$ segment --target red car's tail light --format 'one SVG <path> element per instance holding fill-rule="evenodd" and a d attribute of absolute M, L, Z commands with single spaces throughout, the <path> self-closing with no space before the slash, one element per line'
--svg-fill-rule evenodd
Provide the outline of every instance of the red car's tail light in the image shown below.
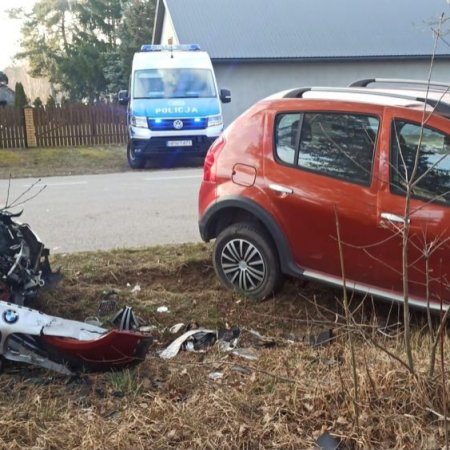
<path fill-rule="evenodd" d="M 204 167 L 203 180 L 209 182 L 216 182 L 216 174 L 213 168 L 214 163 L 216 160 L 218 155 L 223 148 L 225 144 L 225 139 L 221 136 L 215 140 L 208 151 L 204 161 Z"/>

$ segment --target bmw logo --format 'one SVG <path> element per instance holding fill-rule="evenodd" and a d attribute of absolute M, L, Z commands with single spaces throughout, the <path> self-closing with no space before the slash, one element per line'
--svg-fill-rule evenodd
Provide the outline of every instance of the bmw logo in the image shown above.
<path fill-rule="evenodd" d="M 178 130 L 183 128 L 183 121 L 178 119 L 173 121 L 173 127 Z"/>
<path fill-rule="evenodd" d="M 3 314 L 3 319 L 6 323 L 11 324 L 12 324 L 18 321 L 19 315 L 14 310 L 10 309 L 7 309 Z"/>

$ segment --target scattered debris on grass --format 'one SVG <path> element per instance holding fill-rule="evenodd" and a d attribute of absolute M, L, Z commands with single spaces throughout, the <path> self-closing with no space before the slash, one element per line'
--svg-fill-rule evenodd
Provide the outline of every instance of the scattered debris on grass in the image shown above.
<path fill-rule="evenodd" d="M 404 449 L 428 449 L 445 448 L 445 413 L 440 375 L 430 379 L 425 378 L 430 340 L 419 314 L 415 321 L 413 338 L 418 374 L 415 378 L 395 359 L 378 348 L 382 346 L 398 358 L 402 357 L 402 329 L 391 336 L 379 334 L 376 324 L 389 314 L 389 307 L 356 297 L 353 301 L 358 311 L 364 310 L 360 333 L 355 334 L 356 360 L 359 385 L 359 428 L 355 423 L 352 392 L 351 365 L 345 325 L 335 321 L 336 314 L 342 314 L 336 291 L 311 283 L 305 287 L 292 279 L 276 298 L 261 302 L 253 302 L 224 290 L 216 280 L 210 260 L 211 246 L 204 244 L 184 244 L 145 249 L 52 256 L 52 265 L 63 263 L 65 277 L 57 289 L 43 291 L 38 300 L 39 308 L 48 313 L 83 321 L 86 316 L 97 316 L 105 291 L 117 290 L 117 308 L 100 318 L 105 324 L 124 303 L 130 304 L 138 318 L 142 318 L 154 339 L 146 360 L 134 368 L 111 372 L 82 374 L 71 378 L 29 366 L 6 364 L 0 382 L 1 449 L 70 448 L 121 450 L 125 448 L 175 448 L 183 450 L 209 447 L 229 450 L 238 448 L 283 449 L 314 448 L 314 444 L 324 432 L 341 441 L 341 449 L 387 448 Z M 248 360 L 220 350 L 217 343 L 202 353 L 180 351 L 175 358 L 165 360 L 157 356 L 178 336 L 194 326 L 193 321 L 208 330 L 231 330 L 230 324 L 236 324 L 241 331 L 238 348 L 252 348 L 259 359 Z M 333 340 L 325 345 L 313 346 L 308 338 L 333 328 Z M 142 286 L 137 298 L 124 288 L 124 280 Z M 172 314 L 159 314 L 156 308 L 165 304 Z M 444 335 L 444 353 L 450 354 L 449 340 Z M 175 336 L 169 328 L 183 322 Z M 216 381 L 208 376 L 213 373 L 223 373 Z"/>
<path fill-rule="evenodd" d="M 229 329 L 224 329 L 214 330 L 199 328 L 197 324 L 190 324 L 182 335 L 177 338 L 164 350 L 160 353 L 160 357 L 164 359 L 170 359 L 176 356 L 181 349 L 191 352 L 204 352 L 216 344 L 219 350 L 223 352 L 227 352 L 235 349 L 240 338 L 241 330 L 237 327 Z M 173 333 L 179 332 L 183 328 L 183 324 L 179 323 L 169 329 Z"/>
<path fill-rule="evenodd" d="M 204 352 L 207 346 L 213 345 L 217 339 L 217 332 L 214 330 L 204 329 L 196 329 L 187 331 L 177 338 L 164 350 L 160 354 L 161 359 L 170 359 L 176 356 L 183 347 L 188 351 L 194 352 L 195 351 L 200 352 L 200 351 Z"/>

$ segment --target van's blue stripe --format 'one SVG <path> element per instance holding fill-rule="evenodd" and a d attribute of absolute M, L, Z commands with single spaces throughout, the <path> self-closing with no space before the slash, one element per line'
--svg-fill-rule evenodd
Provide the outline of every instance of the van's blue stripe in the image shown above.
<path fill-rule="evenodd" d="M 208 98 L 206 99 L 176 99 L 172 100 L 168 99 L 132 99 L 130 106 L 130 114 L 137 116 L 144 116 L 148 118 L 179 118 L 202 117 L 220 114 L 220 108 L 217 98 Z"/>

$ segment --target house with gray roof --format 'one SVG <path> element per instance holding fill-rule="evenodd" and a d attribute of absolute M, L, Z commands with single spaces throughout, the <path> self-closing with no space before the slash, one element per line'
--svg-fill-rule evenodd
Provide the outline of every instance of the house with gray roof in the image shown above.
<path fill-rule="evenodd" d="M 153 44 L 175 44 L 196 43 L 210 54 L 220 88 L 229 88 L 232 93 L 232 103 L 223 106 L 226 124 L 256 101 L 278 91 L 291 88 L 322 85 L 345 86 L 357 79 L 375 77 L 417 79 L 428 79 L 433 52 L 434 58 L 432 80 L 450 82 L 450 38 L 441 31 L 448 31 L 449 24 L 444 22 L 440 29 L 441 15 L 450 16 L 450 7 L 445 0 L 380 0 L 376 1 L 360 0 L 158 0 L 153 37 Z M 435 38 L 440 28 L 439 38 Z"/>

